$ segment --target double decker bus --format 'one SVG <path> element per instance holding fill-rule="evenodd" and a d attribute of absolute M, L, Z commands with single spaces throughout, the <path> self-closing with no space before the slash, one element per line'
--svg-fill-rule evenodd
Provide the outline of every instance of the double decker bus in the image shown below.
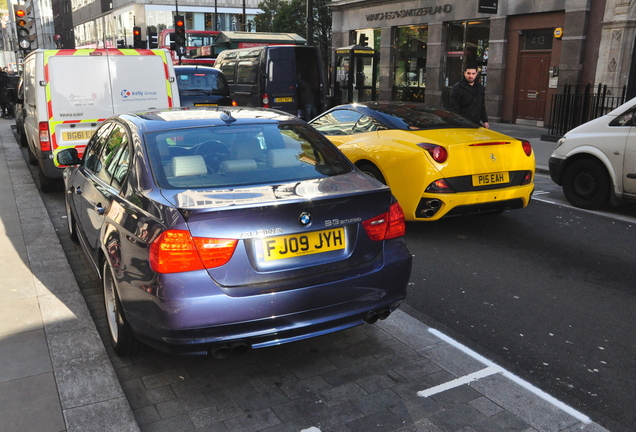
<path fill-rule="evenodd" d="M 214 38 L 221 32 L 217 31 L 197 30 L 186 30 L 186 55 L 181 57 L 181 65 L 201 65 L 212 66 L 214 63 L 214 59 L 210 58 L 191 58 L 190 53 L 191 50 L 205 46 L 209 46 L 212 45 Z M 159 48 L 164 48 L 170 50 L 171 39 L 175 29 L 165 29 L 160 32 L 158 43 Z M 171 51 L 172 60 L 174 65 L 179 65 L 179 58 L 175 51 Z"/>

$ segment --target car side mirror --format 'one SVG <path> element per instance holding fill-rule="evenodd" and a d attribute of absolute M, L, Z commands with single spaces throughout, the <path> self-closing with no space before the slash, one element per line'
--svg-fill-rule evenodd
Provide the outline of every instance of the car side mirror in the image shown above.
<path fill-rule="evenodd" d="M 70 148 L 68 149 L 64 149 L 57 153 L 56 158 L 58 164 L 68 166 L 73 165 L 77 165 L 81 163 L 81 159 L 79 158 L 77 150 L 74 148 Z"/>

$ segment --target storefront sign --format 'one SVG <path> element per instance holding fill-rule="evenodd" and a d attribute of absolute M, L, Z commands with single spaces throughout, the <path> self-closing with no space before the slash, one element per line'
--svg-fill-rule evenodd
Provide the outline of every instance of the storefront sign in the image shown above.
<path fill-rule="evenodd" d="M 396 11 L 389 11 L 381 13 L 371 14 L 366 14 L 366 21 L 372 21 L 388 20 L 409 17 L 432 15 L 440 13 L 450 13 L 452 10 L 452 5 L 448 4 L 443 5 L 432 6 L 413 9 L 409 9 Z"/>
<path fill-rule="evenodd" d="M 498 0 L 479 0 L 478 11 L 478 13 L 483 13 L 496 14 L 498 9 Z"/>

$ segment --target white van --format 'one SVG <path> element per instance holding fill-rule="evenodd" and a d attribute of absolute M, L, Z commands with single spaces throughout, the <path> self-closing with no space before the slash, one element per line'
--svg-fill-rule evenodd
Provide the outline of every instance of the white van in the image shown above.
<path fill-rule="evenodd" d="M 59 50 L 39 50 L 31 52 L 25 59 L 23 80 L 24 92 L 23 104 L 25 112 L 24 129 L 29 151 L 29 162 L 39 166 L 40 189 L 45 193 L 54 190 L 63 172 L 63 166 L 56 166 L 55 153 L 65 148 L 76 147 L 80 156 L 93 133 L 104 120 L 111 116 L 125 112 L 135 112 L 180 106 L 179 94 L 172 62 L 167 50 L 101 49 Z"/>

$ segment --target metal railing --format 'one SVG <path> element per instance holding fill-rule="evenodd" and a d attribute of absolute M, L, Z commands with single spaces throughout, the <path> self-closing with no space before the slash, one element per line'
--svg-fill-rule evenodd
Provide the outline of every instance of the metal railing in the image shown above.
<path fill-rule="evenodd" d="M 552 95 L 551 118 L 549 128 L 549 134 L 553 136 L 562 136 L 568 131 L 588 121 L 604 115 L 608 113 L 624 103 L 626 98 L 627 89 L 625 85 L 619 90 L 620 96 L 611 96 L 615 92 L 606 85 L 598 84 L 595 93 L 591 84 L 582 86 L 578 85 L 565 85 L 561 94 Z"/>

